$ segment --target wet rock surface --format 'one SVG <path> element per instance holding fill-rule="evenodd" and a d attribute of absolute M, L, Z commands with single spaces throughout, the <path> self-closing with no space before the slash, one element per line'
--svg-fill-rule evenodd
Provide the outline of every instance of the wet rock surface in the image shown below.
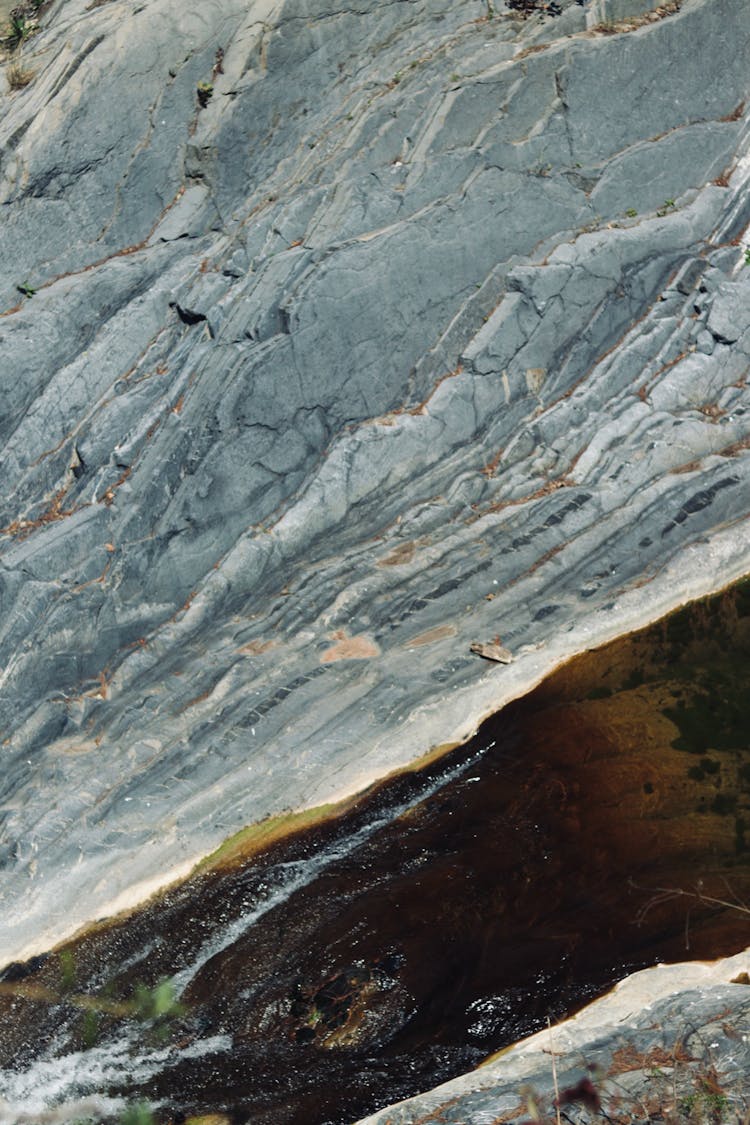
<path fill-rule="evenodd" d="M 37 1110 L 72 1097 L 148 1098 L 164 1125 L 180 1113 L 221 1112 L 238 1125 L 249 1120 L 274 1125 L 344 1125 L 360 1115 L 472 1069 L 491 1053 L 571 1012 L 632 970 L 661 961 L 729 954 L 746 943 L 750 806 L 749 715 L 750 587 L 746 584 L 573 662 L 483 727 L 472 743 L 424 769 L 383 786 L 355 809 L 253 855 L 257 838 L 224 850 L 204 871 L 130 919 L 95 929 L 72 947 L 6 970 L 0 983 L 0 1092 L 14 1106 Z M 722 1011 L 724 1003 L 707 994 L 638 1016 L 657 997 L 646 982 L 640 997 L 587 1058 L 605 1074 L 603 1053 L 637 1052 L 657 1066 L 656 1047 L 693 1063 L 694 1012 Z M 488 1105 L 517 1106 L 528 1075 L 497 1070 L 502 1097 L 481 1070 L 463 1080 L 466 1097 L 446 1121 L 481 1121 Z M 563 1082 L 572 1086 L 589 1072 L 561 1028 Z M 727 1041 L 744 1035 L 745 987 L 729 990 L 741 1009 L 727 1008 Z M 438 1090 L 391 1120 L 416 1121 L 443 1097 Z M 93 997 L 98 1019 L 93 1031 L 85 1015 Z M 182 1008 L 175 1008 L 163 980 L 169 979 Z M 693 1070 L 679 1078 L 690 1096 Z"/>
<path fill-rule="evenodd" d="M 666 999 L 649 992 L 661 984 L 660 969 L 636 975 L 630 993 L 630 1008 L 625 1016 L 616 995 L 598 1005 L 600 1024 L 569 1026 L 540 1034 L 493 1064 L 427 1095 L 366 1118 L 360 1125 L 423 1125 L 436 1121 L 448 1125 L 491 1125 L 531 1119 L 548 1123 L 555 1121 L 558 1109 L 570 1125 L 589 1125 L 606 1121 L 621 1124 L 647 1119 L 713 1122 L 736 1119 L 747 1112 L 748 1041 L 745 1030 L 750 1012 L 750 995 L 737 967 L 748 959 L 731 958 L 712 973 L 705 973 L 697 988 L 680 987 L 676 979 Z"/>
<path fill-rule="evenodd" d="M 481 718 L 565 658 L 748 570 L 748 273 L 742 266 L 747 214 L 747 0 L 692 0 L 635 30 L 595 31 L 583 6 L 562 3 L 560 16 L 521 15 L 477 0 L 333 4 L 323 0 L 216 0 L 210 4 L 55 1 L 17 52 L 34 81 L 1 91 L 0 276 L 0 724 L 2 728 L 0 946 L 6 961 L 46 948 L 53 938 L 170 878 L 247 822 L 353 791 L 439 743 L 469 735 Z M 471 643 L 502 643 L 515 657 L 506 668 L 470 653 Z"/>

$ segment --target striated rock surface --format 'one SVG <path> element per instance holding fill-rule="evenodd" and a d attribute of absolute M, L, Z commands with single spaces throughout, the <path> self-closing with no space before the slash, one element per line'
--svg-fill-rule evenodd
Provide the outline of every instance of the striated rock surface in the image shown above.
<path fill-rule="evenodd" d="M 481 717 L 540 679 L 559 661 L 750 570 L 749 473 L 750 270 L 742 269 L 750 207 L 747 93 L 750 14 L 745 0 L 689 0 L 603 29 L 574 1 L 556 18 L 520 15 L 476 0 L 215 0 L 211 3 L 54 0 L 16 56 L 34 78 L 15 89 L 6 65 L 0 137 L 0 734 L 0 962 L 44 947 L 86 919 L 143 896 L 243 825 L 280 810 L 328 801 L 474 728 Z M 515 655 L 508 667 L 471 653 L 471 643 L 500 645 Z"/>

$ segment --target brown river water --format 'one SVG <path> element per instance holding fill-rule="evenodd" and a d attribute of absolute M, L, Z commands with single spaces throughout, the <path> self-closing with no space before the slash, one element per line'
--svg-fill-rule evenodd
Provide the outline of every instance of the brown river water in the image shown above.
<path fill-rule="evenodd" d="M 658 961 L 717 957 L 748 945 L 748 916 L 729 902 L 744 901 L 750 881 L 750 581 L 573 662 L 486 723 L 471 742 L 421 769 L 381 784 L 345 813 L 262 848 L 254 835 L 139 913 L 93 930 L 64 950 L 10 970 L 0 988 L 0 1097 L 33 1113 L 66 1098 L 93 1093 L 110 1096 L 116 1121 L 118 1101 L 148 1101 L 160 1125 L 211 1112 L 236 1125 L 340 1125 L 475 1066 L 490 1053 L 576 1009 L 631 971 Z M 167 978 L 182 1007 L 159 1011 L 153 990 Z"/>

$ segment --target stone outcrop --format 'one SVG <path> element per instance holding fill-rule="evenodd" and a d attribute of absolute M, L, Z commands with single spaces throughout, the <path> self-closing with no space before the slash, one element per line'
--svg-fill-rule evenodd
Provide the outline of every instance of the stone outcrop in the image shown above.
<path fill-rule="evenodd" d="M 87 919 L 144 896 L 243 825 L 280 810 L 336 799 L 443 742 L 465 738 L 483 717 L 567 658 L 750 570 L 747 371 L 750 360 L 750 271 L 742 268 L 750 209 L 747 99 L 750 25 L 746 0 L 684 0 L 644 19 L 598 29 L 575 1 L 528 18 L 478 0 L 349 0 L 214 0 L 210 3 L 54 0 L 14 56 L 34 77 L 16 89 L 5 66 L 0 163 L 0 720 L 2 743 L 0 960 L 40 950 Z M 470 644 L 500 644 L 514 654 L 510 666 L 481 660 Z"/>

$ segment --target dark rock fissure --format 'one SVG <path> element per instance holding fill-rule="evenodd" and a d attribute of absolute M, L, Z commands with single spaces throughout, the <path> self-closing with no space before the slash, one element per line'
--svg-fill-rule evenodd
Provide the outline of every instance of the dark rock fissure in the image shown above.
<path fill-rule="evenodd" d="M 750 697 L 750 580 L 566 665 L 536 689 L 488 721 L 472 741 L 422 770 L 384 783 L 347 813 L 284 840 L 249 859 L 231 853 L 126 920 L 95 929 L 63 951 L 6 969 L 0 987 L 0 1065 L 41 1082 L 42 1062 L 88 1047 L 100 1060 L 87 1071 L 86 1053 L 61 1096 L 92 1092 L 153 1101 L 159 1122 L 177 1122 L 180 1113 L 221 1112 L 234 1122 L 301 1125 L 345 1122 L 465 1071 L 491 1052 L 579 1007 L 629 971 L 663 960 L 716 957 L 746 945 L 746 913 L 707 899 L 742 900 L 750 886 Z M 170 1019 L 143 1024 L 122 1018 L 136 989 L 174 976 L 185 1010 Z M 107 1056 L 132 1058 L 121 1070 L 102 1068 L 111 1088 L 102 1091 L 97 1067 Z M 80 995 L 100 997 L 96 1028 L 81 1010 Z"/>

